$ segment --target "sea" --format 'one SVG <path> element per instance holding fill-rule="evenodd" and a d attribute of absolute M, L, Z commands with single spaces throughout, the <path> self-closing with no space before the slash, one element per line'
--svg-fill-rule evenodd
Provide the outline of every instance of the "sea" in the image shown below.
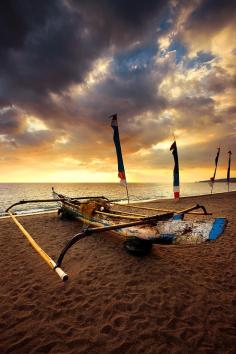
<path fill-rule="evenodd" d="M 52 183 L 0 183 L 0 216 L 4 214 L 5 209 L 12 204 L 21 200 L 46 199 L 52 199 Z M 126 188 L 118 183 L 54 183 L 53 186 L 58 193 L 66 194 L 71 197 L 81 197 L 104 196 L 110 199 L 126 199 Z M 157 183 L 131 183 L 128 185 L 130 201 L 132 202 L 143 201 L 149 201 L 157 199 L 172 198 L 173 196 L 173 188 L 171 184 Z M 181 183 L 181 196 L 189 196 L 209 194 L 210 192 L 210 187 L 208 183 L 195 182 L 197 183 Z M 24 212 L 28 210 L 41 211 L 55 209 L 57 205 L 56 203 L 44 203 L 40 204 L 32 203 L 15 207 L 14 211 Z M 214 188 L 213 193 L 227 192 L 227 183 L 214 183 Z M 230 191 L 236 191 L 236 183 L 232 183 L 230 186 Z M 123 200 L 123 204 L 127 201 Z"/>

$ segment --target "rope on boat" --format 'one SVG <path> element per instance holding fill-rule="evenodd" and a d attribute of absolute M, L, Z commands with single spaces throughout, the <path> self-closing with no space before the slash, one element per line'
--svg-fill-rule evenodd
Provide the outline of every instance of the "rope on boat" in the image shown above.
<path fill-rule="evenodd" d="M 10 216 L 15 223 L 27 239 L 31 245 L 38 253 L 44 261 L 48 264 L 50 268 L 54 270 L 63 281 L 65 281 L 68 279 L 68 275 L 59 267 L 55 268 L 56 266 L 56 264 L 47 254 L 35 241 L 23 226 L 11 212 L 8 212 Z"/>

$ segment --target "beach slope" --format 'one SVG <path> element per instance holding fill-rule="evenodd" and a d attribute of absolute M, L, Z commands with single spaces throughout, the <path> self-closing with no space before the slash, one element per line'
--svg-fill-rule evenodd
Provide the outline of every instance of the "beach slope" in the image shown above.
<path fill-rule="evenodd" d="M 69 276 L 69 281 L 63 284 L 57 276 L 40 258 L 10 219 L 0 219 L 0 281 L 1 285 L 0 300 L 0 353 L 9 353 L 150 353 L 235 353 L 235 312 L 236 298 L 235 276 L 236 216 L 235 210 L 236 200 L 236 192 L 221 194 L 184 198 L 179 201 L 165 200 L 147 203 L 150 207 L 183 209 L 197 203 L 204 204 L 214 217 L 225 217 L 229 220 L 224 234 L 215 241 L 194 245 L 155 246 L 150 256 L 142 258 L 136 258 L 129 255 L 123 249 L 122 240 L 107 234 L 89 237 L 82 240 L 70 250 L 64 260 L 63 267 Z M 55 260 L 68 239 L 80 230 L 81 226 L 77 221 L 61 221 L 56 214 L 21 217 L 21 222 L 44 250 Z"/>

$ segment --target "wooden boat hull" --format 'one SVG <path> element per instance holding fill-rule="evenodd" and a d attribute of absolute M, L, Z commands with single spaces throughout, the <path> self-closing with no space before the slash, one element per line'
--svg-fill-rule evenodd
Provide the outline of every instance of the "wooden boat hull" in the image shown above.
<path fill-rule="evenodd" d="M 115 217 L 120 219 L 120 223 L 114 222 L 114 216 L 114 211 L 110 210 L 105 201 L 94 200 L 81 203 L 79 199 L 73 200 L 60 194 L 54 193 L 54 197 L 62 199 L 60 200 L 61 207 L 59 211 L 62 217 L 70 216 L 79 220 L 86 225 L 94 226 L 83 228 L 83 231 L 73 236 L 67 243 L 61 252 L 57 261 L 57 266 L 61 266 L 64 256 L 73 245 L 82 239 L 93 234 L 109 231 L 114 233 L 127 239 L 124 243 L 125 249 L 130 253 L 137 256 L 148 254 L 150 251 L 153 243 L 176 244 L 182 244 L 180 243 L 190 244 L 203 242 L 207 240 L 214 239 L 222 233 L 227 222 L 227 220 L 223 218 L 207 221 L 186 221 L 182 220 L 185 213 L 197 209 L 202 208 L 206 216 L 209 215 L 204 207 L 197 205 L 178 213 L 174 216 L 174 212 L 157 215 L 144 217 L 139 217 L 139 220 L 127 222 L 122 222 L 122 218 L 129 219 L 128 213 L 117 215 Z M 129 215 L 133 218 L 135 215 L 131 213 Z"/>
<path fill-rule="evenodd" d="M 122 236 L 128 239 L 124 242 L 124 246 L 129 253 L 136 255 L 143 255 L 149 253 L 153 243 L 176 244 L 190 244 L 203 242 L 209 240 L 214 240 L 222 234 L 227 223 L 226 218 L 218 218 L 211 220 L 193 221 L 195 220 L 183 220 L 185 214 L 196 210 L 201 208 L 204 215 L 210 215 L 206 210 L 204 206 L 196 205 L 181 211 L 167 211 L 163 214 L 157 214 L 150 216 L 134 213 L 123 210 L 115 210 L 111 208 L 109 199 L 102 197 L 92 197 L 91 199 L 86 197 L 76 198 L 72 198 L 56 193 L 53 189 L 53 195 L 54 199 L 34 200 L 23 200 L 13 204 L 6 209 L 6 211 L 17 225 L 32 246 L 40 255 L 49 266 L 64 280 L 68 278 L 67 274 L 60 268 L 65 255 L 70 248 L 76 243 L 82 239 L 93 234 L 101 233 L 109 231 L 116 235 Z M 75 218 L 87 226 L 83 230 L 75 235 L 68 241 L 55 262 L 39 246 L 10 211 L 14 207 L 18 205 L 29 203 L 55 202 L 56 200 L 60 207 L 58 211 L 62 217 Z M 142 207 L 143 211 L 146 208 Z M 94 227 L 87 227 L 89 225 Z"/>
<path fill-rule="evenodd" d="M 122 236 L 126 238 L 135 237 L 146 240 L 150 240 L 154 243 L 173 244 L 195 244 L 207 241 L 208 240 L 215 239 L 223 233 L 226 223 L 226 219 L 222 218 L 218 218 L 216 219 L 200 221 L 189 220 L 185 221 L 179 219 L 175 220 L 173 219 L 165 221 L 160 221 L 151 225 L 147 225 L 133 226 L 112 231 L 116 236 Z M 117 225 L 127 219 L 120 218 L 118 223 L 114 218 L 107 215 L 101 215 L 97 214 L 87 217 L 79 212 L 78 207 L 71 205 L 65 201 L 66 202 L 61 202 L 62 206 L 61 211 L 63 216 L 73 213 L 73 217 L 85 224 L 96 227 Z M 215 229 L 217 225 L 217 231 Z"/>

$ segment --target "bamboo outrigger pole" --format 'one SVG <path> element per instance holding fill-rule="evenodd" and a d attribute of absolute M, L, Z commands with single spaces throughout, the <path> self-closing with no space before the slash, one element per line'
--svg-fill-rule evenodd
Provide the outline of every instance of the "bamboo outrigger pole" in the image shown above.
<path fill-rule="evenodd" d="M 58 274 L 60 278 L 64 281 L 68 280 L 68 276 L 60 267 L 56 267 L 56 264 L 47 254 L 34 240 L 31 236 L 23 226 L 17 219 L 9 210 L 8 212 L 9 214 L 12 219 L 27 239 L 31 245 L 38 253 L 42 258 L 49 266 L 52 269 Z"/>

